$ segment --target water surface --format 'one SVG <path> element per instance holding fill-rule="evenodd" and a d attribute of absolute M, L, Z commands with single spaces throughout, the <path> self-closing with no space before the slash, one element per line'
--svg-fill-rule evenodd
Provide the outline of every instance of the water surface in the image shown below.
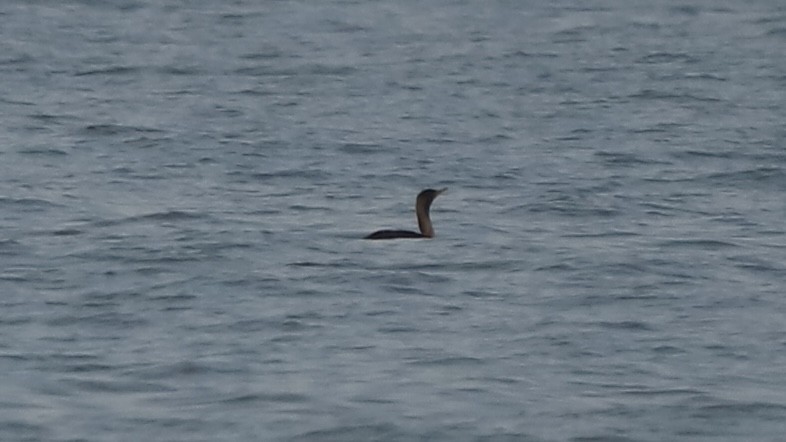
<path fill-rule="evenodd" d="M 785 232 L 786 140 L 786 10 L 780 3 L 692 0 L 651 3 L 605 0 L 588 6 L 569 2 L 369 1 L 173 2 L 9 1 L 0 6 L 0 366 L 0 439 L 70 441 L 137 440 L 521 440 L 544 441 L 780 440 L 786 432 Z M 413 205 L 418 190 L 449 187 L 431 209 L 437 237 L 429 241 L 364 241 L 359 238 L 379 228 L 415 228 Z"/>

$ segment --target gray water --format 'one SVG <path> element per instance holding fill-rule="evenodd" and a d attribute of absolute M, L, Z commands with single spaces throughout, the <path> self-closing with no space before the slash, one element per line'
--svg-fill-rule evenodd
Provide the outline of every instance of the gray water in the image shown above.
<path fill-rule="evenodd" d="M 782 1 L 429 1 L 38 1 L 8 0 L 0 8 L 0 441 L 374 441 L 415 440 L 434 441 L 777 441 L 786 435 L 786 125 L 786 8 Z M 359 238 L 378 228 L 416 228 L 412 207 L 418 190 L 449 187 L 431 209 L 437 237 L 431 240 L 365 241 Z"/>

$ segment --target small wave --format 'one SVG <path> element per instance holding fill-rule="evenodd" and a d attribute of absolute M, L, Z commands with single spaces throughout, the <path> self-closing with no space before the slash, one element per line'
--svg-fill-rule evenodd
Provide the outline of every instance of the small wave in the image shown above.
<path fill-rule="evenodd" d="M 24 249 L 21 243 L 15 240 L 9 239 L 0 239 L 0 256 L 12 256 L 16 255 Z M 21 276 L 14 275 L 13 273 L 9 273 L 11 269 L 5 268 L 0 274 L 0 279 L 11 278 L 21 278 Z"/>
<path fill-rule="evenodd" d="M 328 24 L 332 26 L 336 32 L 349 34 L 367 32 L 371 29 L 361 25 L 351 23 L 341 20 L 328 20 Z"/>
<path fill-rule="evenodd" d="M 663 248 L 683 248 L 707 250 L 717 250 L 740 247 L 738 245 L 732 242 L 712 239 L 668 239 L 670 240 L 661 241 L 658 245 Z"/>
<path fill-rule="evenodd" d="M 256 52 L 244 54 L 240 56 L 240 59 L 245 60 L 259 61 L 260 60 L 269 60 L 284 57 L 286 53 L 278 49 L 274 48 L 270 48 L 266 50 L 260 50 Z"/>
<path fill-rule="evenodd" d="M 336 265 L 332 263 L 323 263 L 308 261 L 303 261 L 299 262 L 295 262 L 287 264 L 287 266 L 296 267 L 312 268 L 329 267 L 342 267 Z"/>
<path fill-rule="evenodd" d="M 127 134 L 150 133 L 159 133 L 164 132 L 158 129 L 136 126 L 131 126 L 116 124 L 103 123 L 101 124 L 90 124 L 83 127 L 82 132 L 92 136 L 109 136 Z"/>
<path fill-rule="evenodd" d="M 199 213 L 177 210 L 168 210 L 168 211 L 149 213 L 151 214 L 136 215 L 118 219 L 97 221 L 93 223 L 94 226 L 99 227 L 106 227 L 146 221 L 184 221 L 205 219 L 209 216 L 203 213 Z"/>
<path fill-rule="evenodd" d="M 682 159 L 683 158 L 689 158 L 693 157 L 702 158 L 713 158 L 728 159 L 737 154 L 731 151 L 715 150 L 703 150 L 689 149 L 683 151 L 675 152 L 671 154 L 673 157 Z"/>
<path fill-rule="evenodd" d="M 11 316 L 9 317 L 4 317 L 0 318 L 0 325 L 5 326 L 17 326 L 31 323 L 35 320 L 30 316 Z M 1 273 L 0 275 L 0 280 L 6 280 Z M 8 354 L 2 354 L 0 357 L 8 357 Z M 19 279 L 19 281 L 23 281 L 25 279 Z M 6 303 L 3 307 L 7 307 Z"/>
<path fill-rule="evenodd" d="M 667 388 L 665 389 L 651 388 L 644 386 L 633 388 L 628 387 L 622 390 L 620 394 L 626 395 L 652 397 L 653 396 L 681 396 L 686 395 L 693 396 L 702 394 L 702 391 L 690 388 Z"/>
<path fill-rule="evenodd" d="M 786 182 L 786 174 L 782 168 L 770 166 L 757 167 L 757 168 L 728 172 L 713 173 L 706 176 L 707 179 L 713 180 L 717 180 L 729 183 L 743 181 L 766 182 L 772 180 L 778 183 L 782 183 Z"/>
<path fill-rule="evenodd" d="M 623 166 L 643 164 L 652 164 L 650 160 L 641 158 L 636 155 L 628 153 L 600 151 L 593 154 L 597 157 L 604 161 L 606 164 L 614 166 Z"/>
<path fill-rule="evenodd" d="M 158 146 L 163 142 L 169 141 L 168 137 L 162 135 L 158 136 L 149 136 L 150 131 L 158 133 L 162 133 L 164 132 L 153 129 L 138 136 L 131 136 L 122 140 L 122 143 L 136 148 L 152 148 Z"/>
<path fill-rule="evenodd" d="M 620 211 L 613 208 L 591 207 L 581 207 L 561 201 L 556 201 L 549 203 L 542 203 L 534 204 L 529 207 L 529 211 L 533 213 L 551 213 L 572 218 L 585 217 L 589 217 L 612 218 L 620 215 Z"/>
<path fill-rule="evenodd" d="M 28 148 L 26 149 L 21 149 L 18 153 L 25 155 L 33 155 L 56 156 L 65 156 L 69 154 L 62 149 L 50 148 Z"/>
<path fill-rule="evenodd" d="M 647 64 L 656 64 L 673 63 L 677 62 L 682 63 L 694 63 L 698 60 L 696 58 L 684 53 L 656 52 L 644 56 L 638 59 L 637 62 Z"/>
<path fill-rule="evenodd" d="M 559 53 L 555 52 L 532 52 L 520 49 L 519 49 L 503 54 L 503 58 L 545 58 L 554 59 L 559 58 Z"/>
<path fill-rule="evenodd" d="M 613 322 L 609 321 L 603 321 L 598 324 L 602 327 L 609 329 L 627 330 L 634 331 L 651 331 L 653 330 L 651 326 L 643 322 L 639 321 L 617 321 Z"/>
<path fill-rule="evenodd" d="M 326 76 L 339 76 L 344 77 L 354 73 L 359 70 L 357 67 L 348 65 L 311 64 L 310 64 L 305 66 L 305 71 L 313 75 Z"/>
<path fill-rule="evenodd" d="M 566 233 L 561 236 L 568 238 L 608 238 L 625 237 L 629 237 L 640 236 L 641 234 L 637 232 L 632 231 L 620 230 L 615 230 L 611 229 L 613 230 L 602 232 L 590 232 Z"/>
<path fill-rule="evenodd" d="M 187 76 L 198 75 L 204 72 L 199 66 L 195 65 L 189 66 L 161 66 L 156 68 L 156 71 L 161 74 L 167 75 L 180 76 Z"/>
<path fill-rule="evenodd" d="M 361 441 L 394 440 L 400 440 L 417 439 L 409 435 L 405 435 L 397 426 L 387 423 L 364 423 L 357 425 L 340 425 L 318 430 L 309 430 L 289 439 L 293 442 L 306 441 L 348 441 L 357 440 Z"/>
<path fill-rule="evenodd" d="M 57 115 L 39 112 L 28 114 L 28 118 L 42 122 L 48 124 L 48 125 L 60 123 L 63 119 L 73 119 L 73 117 L 65 115 Z"/>
<path fill-rule="evenodd" d="M 305 403 L 312 399 L 308 396 L 303 394 L 293 393 L 257 393 L 255 394 L 245 394 L 225 399 L 219 402 L 231 404 L 236 403 L 263 402 L 286 403 L 292 404 L 299 403 Z"/>
<path fill-rule="evenodd" d="M 461 356 L 451 356 L 449 357 L 435 358 L 421 359 L 409 361 L 409 365 L 426 366 L 451 366 L 462 365 L 462 366 L 470 364 L 475 365 L 483 364 L 485 361 L 480 358 Z"/>
<path fill-rule="evenodd" d="M 22 64 L 31 62 L 35 60 L 35 58 L 29 54 L 16 54 L 11 56 L 5 56 L 2 58 L 0 58 L 0 65 L 7 65 Z"/>
<path fill-rule="evenodd" d="M 707 80 L 722 81 L 728 81 L 727 78 L 715 73 L 693 72 L 687 72 L 682 75 L 683 77 L 689 79 Z"/>
<path fill-rule="evenodd" d="M 348 143 L 350 142 L 342 144 L 339 148 L 340 151 L 350 154 L 367 154 L 374 153 L 378 151 L 380 146 L 375 143 Z"/>
<path fill-rule="evenodd" d="M 295 76 L 298 74 L 297 70 L 283 67 L 266 66 L 261 66 L 243 67 L 235 69 L 235 73 L 239 75 L 253 77 L 286 77 Z M 275 95 L 274 93 L 269 95 Z"/>
<path fill-rule="evenodd" d="M 23 210 L 28 209 L 45 209 L 58 207 L 62 207 L 61 205 L 44 199 L 34 198 L 18 198 L 0 197 L 0 207 L 5 207 L 11 209 L 19 209 Z"/>
<path fill-rule="evenodd" d="M 109 67 L 89 70 L 81 71 L 74 74 L 78 77 L 83 76 L 106 75 L 123 75 L 134 74 L 140 71 L 140 68 L 136 67 L 116 66 Z"/>
<path fill-rule="evenodd" d="M 779 403 L 756 401 L 746 401 L 744 402 L 730 402 L 706 405 L 697 409 L 695 415 L 713 420 L 746 415 L 760 415 L 779 422 L 783 420 L 783 416 L 786 415 L 786 405 Z"/>
<path fill-rule="evenodd" d="M 81 391 L 105 393 L 131 393 L 154 392 L 168 392 L 174 390 L 160 383 L 155 383 L 147 381 L 127 381 L 109 380 L 81 379 L 77 380 L 66 381 L 66 383 L 72 383 Z"/>
<path fill-rule="evenodd" d="M 752 272 L 760 273 L 766 276 L 775 275 L 779 273 L 783 274 L 786 273 L 786 269 L 774 263 L 750 257 L 736 257 L 729 259 L 734 262 L 735 267 Z"/>
<path fill-rule="evenodd" d="M 82 234 L 84 232 L 78 229 L 68 228 L 63 228 L 65 229 L 60 229 L 52 231 L 51 234 L 54 236 L 73 236 Z"/>
<path fill-rule="evenodd" d="M 262 180 L 267 180 L 279 178 L 291 178 L 314 179 L 327 178 L 327 174 L 324 170 L 314 169 L 286 169 L 288 170 L 283 170 L 271 172 L 261 172 L 250 175 L 253 179 Z"/>
<path fill-rule="evenodd" d="M 780 27 L 771 30 L 767 32 L 767 35 L 770 36 L 786 37 L 786 27 Z"/>
<path fill-rule="evenodd" d="M 580 25 L 566 29 L 560 30 L 554 33 L 554 43 L 574 43 L 585 42 L 599 27 L 592 25 Z"/>
<path fill-rule="evenodd" d="M 686 353 L 686 350 L 672 345 L 659 345 L 661 346 L 654 347 L 653 350 L 656 353 L 669 355 L 673 355 L 682 354 Z"/>
<path fill-rule="evenodd" d="M 628 98 L 634 99 L 653 100 L 668 100 L 680 102 L 719 102 L 723 100 L 715 97 L 703 96 L 682 92 L 678 92 L 650 89 L 643 89 L 635 93 L 628 95 Z"/>

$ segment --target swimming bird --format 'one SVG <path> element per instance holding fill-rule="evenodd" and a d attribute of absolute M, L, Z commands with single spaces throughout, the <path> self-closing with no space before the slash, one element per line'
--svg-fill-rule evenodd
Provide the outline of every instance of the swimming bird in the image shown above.
<path fill-rule="evenodd" d="M 427 189 L 420 192 L 417 197 L 415 209 L 420 233 L 404 230 L 381 230 L 370 234 L 363 238 L 372 240 L 383 239 L 416 238 L 430 238 L 434 237 L 434 230 L 429 216 L 430 207 L 435 198 L 447 190 L 447 187 L 440 190 Z"/>

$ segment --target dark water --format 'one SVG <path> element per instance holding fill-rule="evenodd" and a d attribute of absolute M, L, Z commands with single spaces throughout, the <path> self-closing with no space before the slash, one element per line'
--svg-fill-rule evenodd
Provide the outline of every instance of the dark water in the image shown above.
<path fill-rule="evenodd" d="M 755 441 L 783 440 L 786 429 L 786 205 L 786 8 L 781 1 L 546 2 L 394 1 L 18 1 L 0 5 L 0 441 L 276 440 Z M 357 239 L 377 228 L 415 228 L 412 206 L 418 190 L 448 186 L 432 210 L 437 236 L 433 241 L 370 242 Z"/>

